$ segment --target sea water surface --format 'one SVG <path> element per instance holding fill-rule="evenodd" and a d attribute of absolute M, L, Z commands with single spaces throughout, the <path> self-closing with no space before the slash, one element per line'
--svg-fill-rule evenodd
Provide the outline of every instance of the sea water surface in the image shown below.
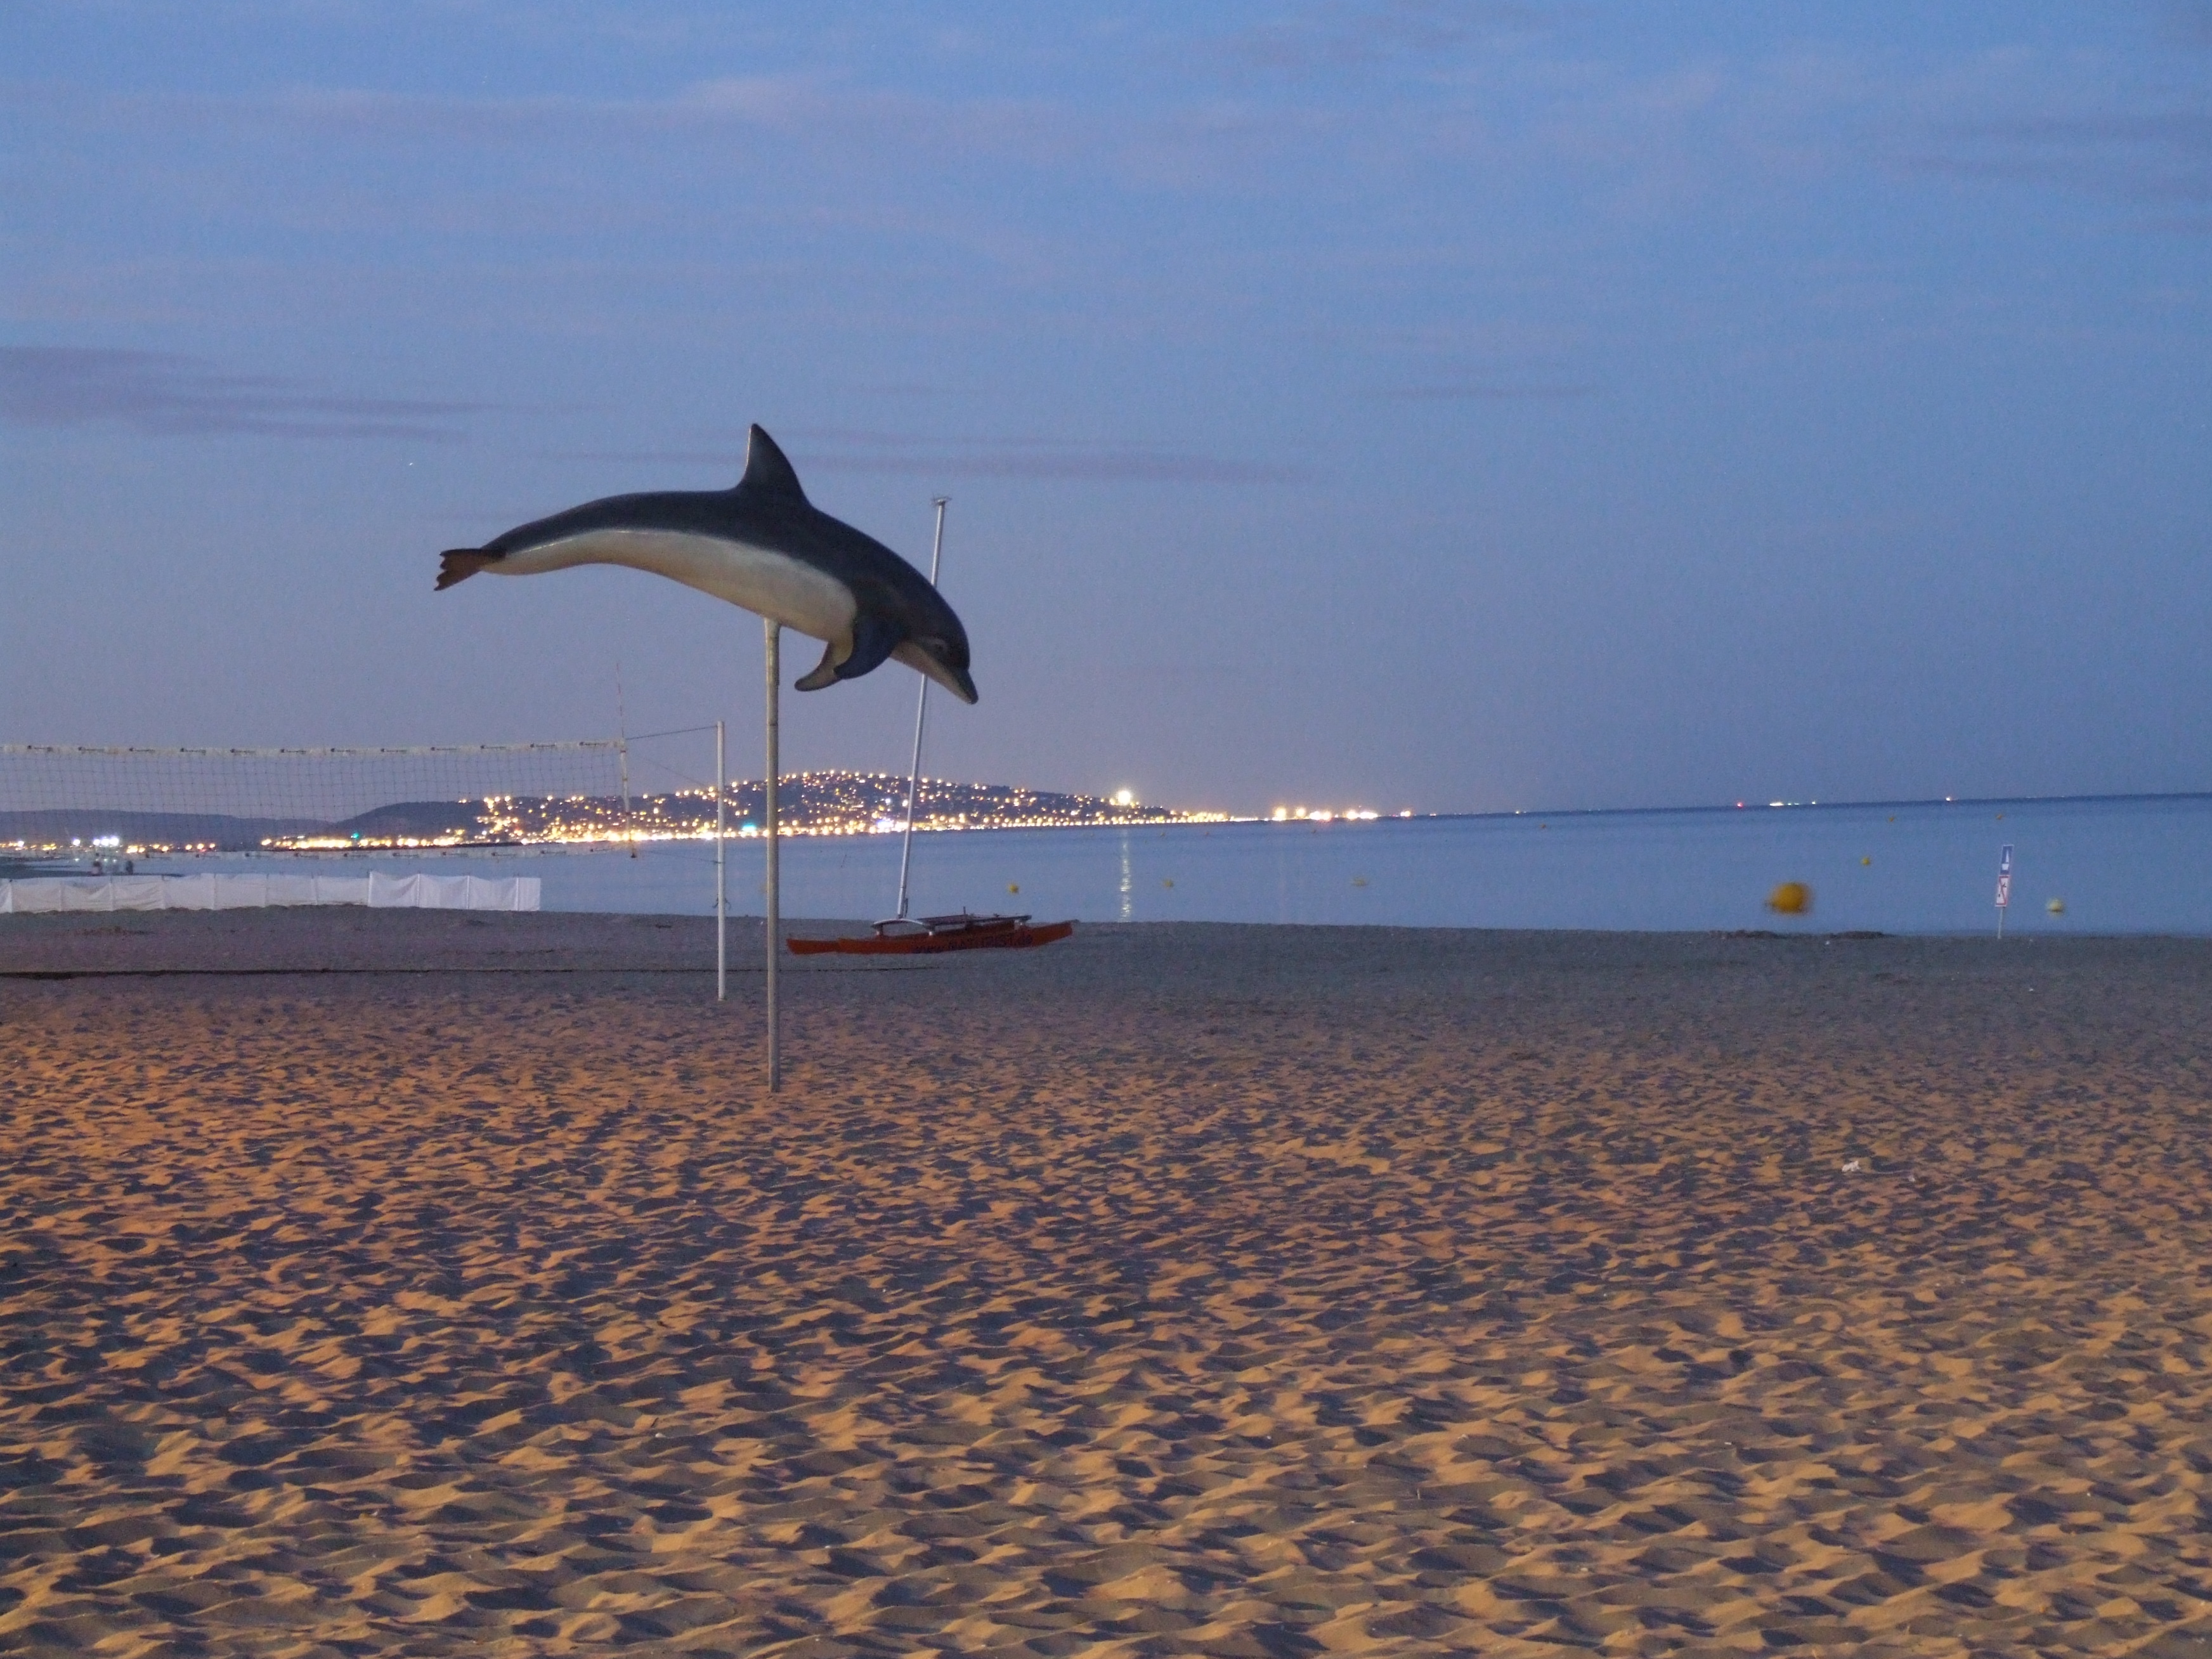
<path fill-rule="evenodd" d="M 1194 921 L 1515 928 L 1833 931 L 1941 934 L 1994 932 L 1999 852 L 2014 848 L 2008 933 L 2212 933 L 2212 795 L 1516 814 L 1346 822 L 922 833 L 913 841 L 912 911 L 1013 912 L 1091 921 Z M 534 849 L 413 856 L 343 855 L 345 868 L 540 876 L 546 909 L 699 915 L 713 911 L 712 848 L 695 842 L 623 852 Z M 895 909 L 900 838 L 879 835 L 782 842 L 783 913 L 787 917 L 872 920 Z M 758 915 L 763 908 L 763 844 L 755 838 L 727 843 L 731 912 Z M 1778 917 L 1765 907 L 1775 886 L 1791 880 L 1813 890 L 1810 914 Z M 303 861 L 287 854 L 143 866 L 260 869 Z"/>

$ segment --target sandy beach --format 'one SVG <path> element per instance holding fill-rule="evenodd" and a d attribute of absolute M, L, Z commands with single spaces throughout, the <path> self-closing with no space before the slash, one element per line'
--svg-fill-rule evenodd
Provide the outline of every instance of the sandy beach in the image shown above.
<path fill-rule="evenodd" d="M 666 919 L 366 912 L 20 917 L 0 925 L 0 1648 L 33 1654 L 1382 1654 L 2212 1652 L 2212 941 L 1761 939 L 1172 926 L 1085 928 L 1066 945 L 879 969 L 792 964 L 785 1091 L 762 1091 L 757 925 L 737 932 L 732 1002 L 713 1004 L 706 924 Z"/>

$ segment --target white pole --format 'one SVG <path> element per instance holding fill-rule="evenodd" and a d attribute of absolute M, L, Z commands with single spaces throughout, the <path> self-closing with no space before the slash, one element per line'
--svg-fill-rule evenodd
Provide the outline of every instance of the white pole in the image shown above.
<path fill-rule="evenodd" d="M 905 920 L 908 908 L 908 872 L 913 831 L 918 799 L 918 783 L 929 681 L 926 676 L 921 678 L 909 782 L 906 802 L 896 917 Z M 947 497 L 933 497 L 936 514 L 930 579 L 933 588 L 938 584 Z"/>
<path fill-rule="evenodd" d="M 715 892 L 716 990 L 718 1002 L 726 1000 L 726 775 L 724 722 L 718 720 L 715 725 L 715 850 L 714 860 Z"/>
<path fill-rule="evenodd" d="M 626 714 L 620 664 L 617 659 L 615 667 L 618 721 L 617 742 L 623 815 L 623 825 L 624 836 L 630 840 L 629 853 L 634 859 L 639 855 L 632 825 L 629 762 L 626 736 Z"/>
<path fill-rule="evenodd" d="M 766 676 L 766 779 L 764 825 L 766 838 L 766 970 L 768 1088 L 773 1092 L 780 1088 L 778 965 L 780 924 L 780 890 L 778 805 L 779 733 L 780 625 L 764 617 Z"/>

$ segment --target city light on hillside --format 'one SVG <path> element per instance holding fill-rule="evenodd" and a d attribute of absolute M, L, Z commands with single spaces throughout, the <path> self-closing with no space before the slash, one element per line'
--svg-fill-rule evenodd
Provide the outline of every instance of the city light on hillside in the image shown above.
<path fill-rule="evenodd" d="M 312 854 L 436 854 L 495 849 L 641 849 L 714 842 L 717 813 L 712 785 L 614 791 L 612 775 L 583 788 L 547 779 L 536 788 L 488 775 L 479 793 L 463 793 L 465 772 L 444 790 L 396 785 L 384 804 L 363 808 L 364 793 L 331 792 L 331 805 L 242 792 L 196 823 L 162 803 L 163 775 L 149 775 L 141 807 L 104 803 L 32 837 L 15 823 L 4 823 L 19 855 L 82 858 L 235 852 Z M 783 775 L 779 830 L 792 839 L 902 834 L 909 825 L 917 831 L 1199 826 L 1270 821 L 1322 824 L 1368 822 L 1386 815 L 1364 806 L 1274 805 L 1255 816 L 1148 805 L 1128 785 L 1097 795 L 925 778 L 913 799 L 904 775 L 822 770 Z M 766 798 L 761 780 L 732 780 L 723 800 L 726 836 L 748 842 L 764 836 Z M 148 751 L 161 763 L 202 762 L 202 751 Z M 209 835 L 207 826 L 227 821 L 236 827 Z M 362 751 L 380 763 L 384 751 Z"/>
<path fill-rule="evenodd" d="M 387 823 L 348 831 L 344 825 L 261 840 L 265 850 L 293 852 L 446 850 L 485 846 L 638 846 L 714 838 L 714 791 L 696 787 L 623 797 L 594 794 L 491 794 L 451 802 L 443 822 Z M 1236 821 L 1229 813 L 1145 806 L 1127 787 L 1103 798 L 1005 787 L 925 781 L 912 817 L 915 830 L 1069 828 L 1123 824 L 1219 823 Z M 895 775 L 823 771 L 785 775 L 780 832 L 791 838 L 898 834 L 907 828 L 906 779 Z M 727 798 L 728 834 L 738 840 L 760 837 L 764 797 L 757 780 L 732 783 Z"/>

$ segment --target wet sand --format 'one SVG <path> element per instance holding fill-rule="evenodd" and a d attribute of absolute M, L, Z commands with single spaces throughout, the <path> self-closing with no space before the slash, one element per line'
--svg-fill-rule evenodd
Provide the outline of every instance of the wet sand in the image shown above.
<path fill-rule="evenodd" d="M 761 1091 L 757 972 L 714 1006 L 701 923 L 367 913 L 13 918 L 0 925 L 0 971 L 260 967 L 522 969 L 0 980 L 0 1650 L 62 1653 L 2212 1653 L 2212 943 L 1766 939 L 1177 927 L 1087 929 L 1048 951 L 791 973 L 786 1092 Z"/>

